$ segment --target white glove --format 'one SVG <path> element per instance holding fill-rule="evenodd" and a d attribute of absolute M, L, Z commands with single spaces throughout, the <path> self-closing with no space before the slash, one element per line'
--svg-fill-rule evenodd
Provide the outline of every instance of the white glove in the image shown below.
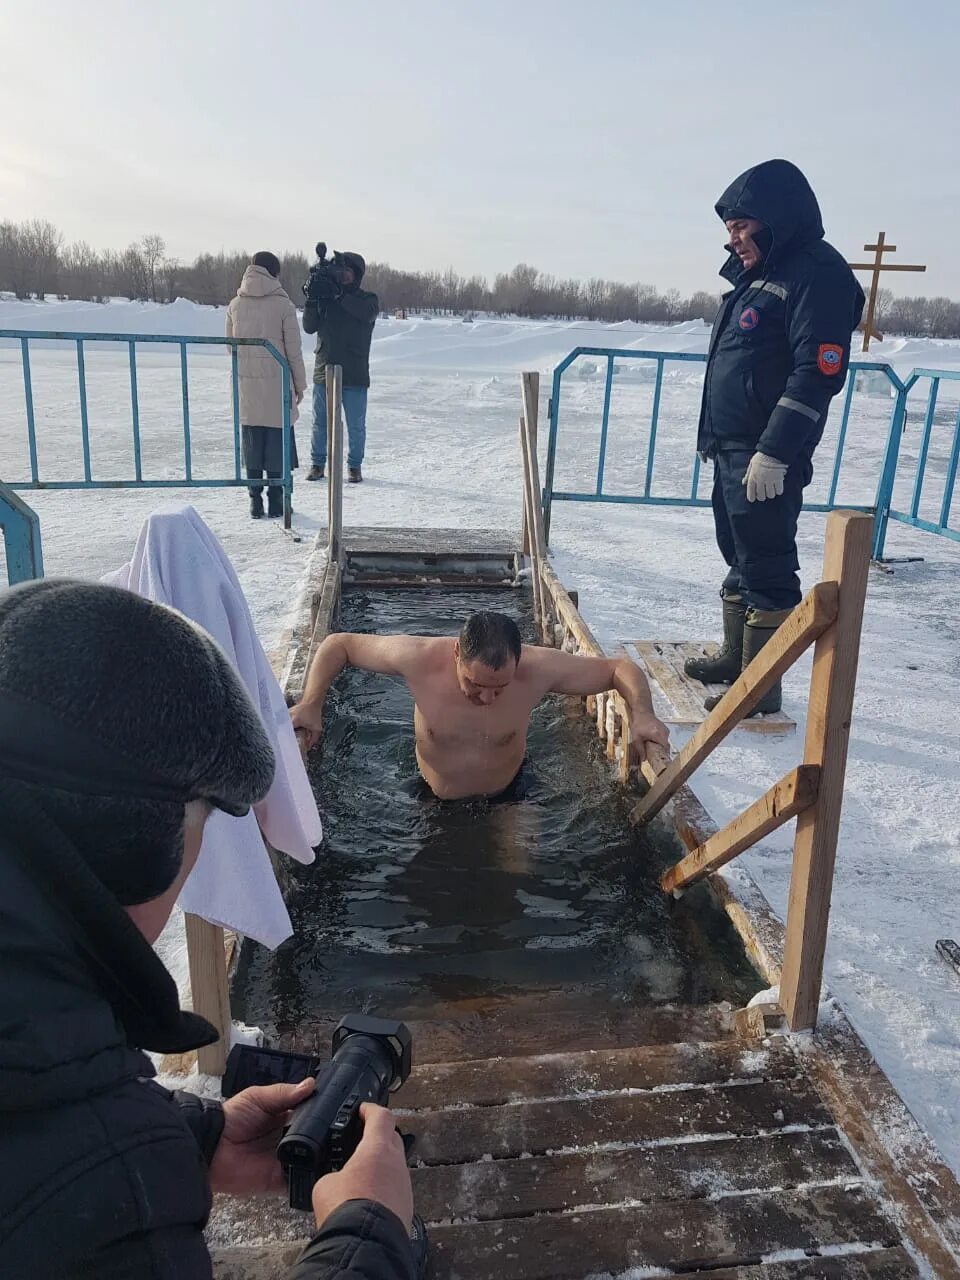
<path fill-rule="evenodd" d="M 756 452 L 752 457 L 742 481 L 747 491 L 746 495 L 748 502 L 761 502 L 781 496 L 784 490 L 784 478 L 788 468 L 787 465 L 761 452 Z"/>

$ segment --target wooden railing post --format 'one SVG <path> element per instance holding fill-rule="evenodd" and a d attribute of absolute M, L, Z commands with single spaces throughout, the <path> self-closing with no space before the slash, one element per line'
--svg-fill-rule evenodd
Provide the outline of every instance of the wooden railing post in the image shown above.
<path fill-rule="evenodd" d="M 225 1070 L 232 1022 L 230 1008 L 227 969 L 223 929 L 197 916 L 187 913 L 184 918 L 193 1011 L 208 1020 L 219 1032 L 220 1038 L 217 1043 L 198 1049 L 198 1068 L 203 1073 L 222 1076 Z"/>
<path fill-rule="evenodd" d="M 798 816 L 796 831 L 779 1002 L 793 1031 L 815 1027 L 819 1001 L 858 660 L 861 627 L 869 566 L 873 517 L 867 514 L 842 511 L 829 514 L 826 527 L 823 580 L 838 583 L 837 619 L 816 640 L 811 679 L 803 763 L 820 769 L 817 801 Z"/>
<path fill-rule="evenodd" d="M 523 411 L 521 419 L 521 443 L 523 459 L 524 487 L 531 554 L 534 603 L 541 638 L 548 640 L 549 620 L 542 577 L 542 568 L 545 556 L 545 545 L 539 476 L 538 457 L 536 447 L 539 394 L 539 373 L 525 371 L 521 376 Z"/>
<path fill-rule="evenodd" d="M 342 407 L 342 366 L 326 367 L 326 386 L 328 453 L 328 562 L 340 564 L 342 550 L 343 473 L 344 453 L 344 429 Z"/>

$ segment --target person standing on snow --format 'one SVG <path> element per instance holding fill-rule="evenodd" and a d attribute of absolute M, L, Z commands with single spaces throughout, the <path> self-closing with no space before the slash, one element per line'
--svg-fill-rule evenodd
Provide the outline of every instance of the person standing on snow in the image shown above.
<path fill-rule="evenodd" d="M 275 254 L 264 251 L 256 253 L 245 271 L 237 294 L 227 308 L 225 332 L 227 337 L 268 339 L 288 363 L 291 380 L 291 466 L 298 466 L 293 428 L 307 383 L 297 311 L 279 281 L 280 263 Z M 238 347 L 239 395 L 243 461 L 248 479 L 279 478 L 283 473 L 281 370 L 274 357 L 262 347 Z M 283 516 L 283 490 L 278 484 L 269 486 L 267 515 L 272 518 Z M 251 518 L 258 519 L 264 516 L 262 485 L 249 486 Z"/>
<path fill-rule="evenodd" d="M 705 683 L 732 683 L 801 600 L 796 534 L 803 492 L 813 477 L 812 455 L 822 435 L 831 398 L 843 388 L 849 360 L 851 335 L 860 320 L 865 297 L 846 261 L 826 240 L 816 197 L 802 172 L 789 161 L 774 159 L 753 167 L 736 179 L 715 206 L 729 233 L 729 257 L 720 274 L 734 286 L 725 296 L 713 328 L 705 377 L 697 446 L 702 459 L 715 462 L 712 501 L 718 547 L 729 568 L 722 587 L 724 642 L 716 657 L 687 660 L 686 674 Z M 754 714 L 780 710 L 782 689 L 778 680 L 758 705 Z M 705 700 L 710 710 L 720 699 Z"/>
<path fill-rule="evenodd" d="M 362 482 L 362 464 L 365 452 L 367 399 L 370 382 L 369 357 L 374 327 L 379 313 L 379 301 L 376 294 L 360 288 L 366 268 L 364 257 L 356 253 L 347 252 L 337 256 L 343 264 L 336 272 L 321 274 L 317 279 L 318 296 L 308 295 L 303 311 L 303 327 L 306 334 L 317 334 L 313 397 L 313 426 L 310 470 L 306 479 L 316 481 L 324 479 L 327 447 L 326 402 L 325 378 L 327 365 L 341 365 L 343 372 L 342 401 L 348 436 L 348 478 L 351 483 Z"/>

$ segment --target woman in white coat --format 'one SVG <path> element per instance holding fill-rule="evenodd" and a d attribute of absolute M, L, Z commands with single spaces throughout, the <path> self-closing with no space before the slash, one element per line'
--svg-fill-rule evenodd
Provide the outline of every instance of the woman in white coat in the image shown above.
<path fill-rule="evenodd" d="M 296 309 L 279 281 L 280 263 L 276 255 L 265 251 L 256 254 L 245 271 L 237 294 L 227 308 L 225 336 L 268 339 L 286 360 L 290 371 L 291 398 L 291 433 L 306 384 L 301 332 Z M 283 473 L 282 436 L 281 370 L 273 356 L 262 347 L 238 347 L 239 394 L 243 460 L 248 479 L 279 478 Z M 283 516 L 282 488 L 275 484 L 268 489 L 268 517 Z M 264 516 L 262 485 L 250 485 L 250 515 L 256 520 Z M 292 467 L 298 466 L 295 440 L 291 439 Z"/>

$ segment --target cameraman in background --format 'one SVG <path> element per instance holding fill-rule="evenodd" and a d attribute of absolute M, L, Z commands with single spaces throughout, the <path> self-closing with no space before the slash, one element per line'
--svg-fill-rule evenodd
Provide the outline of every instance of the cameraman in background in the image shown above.
<path fill-rule="evenodd" d="M 306 299 L 303 316 L 303 327 L 306 333 L 317 335 L 314 377 L 311 467 L 306 479 L 316 482 L 324 478 L 327 458 L 327 437 L 325 377 L 327 365 L 341 365 L 343 372 L 342 400 L 348 435 L 348 478 L 351 483 L 361 483 L 365 447 L 367 395 L 370 382 L 369 356 L 374 326 L 379 312 L 377 294 L 360 289 L 366 263 L 360 254 L 335 252 L 331 260 L 326 260 L 326 245 L 320 242 L 317 246 L 319 261 L 311 270 L 303 289 Z"/>

